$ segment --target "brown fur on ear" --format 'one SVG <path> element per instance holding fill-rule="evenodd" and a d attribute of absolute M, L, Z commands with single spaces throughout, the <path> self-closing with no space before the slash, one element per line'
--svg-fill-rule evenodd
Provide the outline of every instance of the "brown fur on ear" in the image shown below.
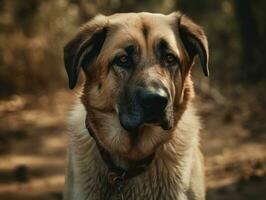
<path fill-rule="evenodd" d="M 192 64 L 195 56 L 198 55 L 202 66 L 203 71 L 206 76 L 209 76 L 209 70 L 208 66 L 209 58 L 209 54 L 208 43 L 207 38 L 203 30 L 200 26 L 196 24 L 189 18 L 184 15 L 180 15 L 180 13 L 178 13 L 178 25 L 180 36 L 180 37 L 189 56 L 190 60 L 190 64 Z"/>
<path fill-rule="evenodd" d="M 74 38 L 69 42 L 68 42 L 64 48 L 64 58 L 65 68 L 68 75 L 69 81 L 69 88 L 72 89 L 75 87 L 78 77 L 81 66 L 84 69 L 93 62 L 99 53 L 104 42 L 107 34 L 107 20 L 104 16 L 100 15 L 91 20 L 83 26 Z"/>

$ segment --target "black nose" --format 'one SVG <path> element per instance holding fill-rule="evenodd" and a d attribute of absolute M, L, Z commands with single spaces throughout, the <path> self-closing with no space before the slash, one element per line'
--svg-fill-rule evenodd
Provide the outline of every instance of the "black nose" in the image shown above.
<path fill-rule="evenodd" d="M 166 92 L 162 89 L 152 89 L 141 88 L 138 92 L 138 100 L 139 102 L 142 106 L 144 110 L 144 112 L 149 113 L 162 113 L 165 109 L 168 103 L 168 96 Z"/>

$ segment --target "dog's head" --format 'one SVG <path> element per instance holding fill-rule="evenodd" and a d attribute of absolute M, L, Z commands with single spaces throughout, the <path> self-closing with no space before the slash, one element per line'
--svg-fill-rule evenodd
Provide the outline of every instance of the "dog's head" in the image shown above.
<path fill-rule="evenodd" d="M 116 14 L 111 16 L 97 16 L 82 27 L 76 37 L 67 44 L 64 50 L 65 67 L 69 78 L 69 87 L 74 89 L 81 68 L 85 71 L 86 81 L 84 87 L 83 102 L 89 113 L 93 115 L 92 110 L 101 114 L 101 118 L 95 121 L 95 115 L 91 117 L 100 129 L 109 123 L 108 127 L 115 126 L 117 133 L 111 133 L 107 131 L 105 136 L 96 136 L 108 147 L 124 153 L 132 150 L 133 146 L 138 145 L 140 149 L 150 149 L 141 153 L 149 152 L 169 137 L 165 132 L 169 133 L 176 127 L 178 120 L 185 108 L 186 103 L 191 99 L 193 91 L 189 75 L 195 55 L 198 55 L 205 75 L 208 76 L 208 46 L 206 37 L 202 29 L 185 16 L 176 12 L 169 15 L 142 13 Z M 130 145 L 122 150 L 115 146 L 114 143 L 119 146 L 119 142 Z M 153 143 L 148 148 L 145 142 Z M 97 121 L 101 120 L 106 122 L 97 122 Z M 149 134 L 145 132 L 154 132 Z"/>

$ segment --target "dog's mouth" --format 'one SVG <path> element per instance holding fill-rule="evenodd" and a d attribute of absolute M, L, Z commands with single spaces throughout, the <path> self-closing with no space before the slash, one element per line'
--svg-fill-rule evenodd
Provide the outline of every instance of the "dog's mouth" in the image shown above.
<path fill-rule="evenodd" d="M 164 130 L 169 130 L 171 129 L 173 125 L 172 114 L 171 109 L 166 109 L 163 111 L 158 112 L 156 109 L 149 111 L 144 110 L 138 106 L 133 109 L 134 110 L 123 109 L 123 108 L 119 110 L 119 118 L 121 126 L 130 133 L 135 132 L 137 131 L 139 127 L 144 126 L 159 126 Z"/>

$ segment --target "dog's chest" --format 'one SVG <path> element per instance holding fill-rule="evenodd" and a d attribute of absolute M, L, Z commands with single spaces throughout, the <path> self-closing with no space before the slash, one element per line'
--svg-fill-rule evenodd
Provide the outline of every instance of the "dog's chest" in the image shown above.
<path fill-rule="evenodd" d="M 170 200 L 186 200 L 187 198 L 184 191 L 181 189 L 183 185 L 180 185 L 180 179 L 173 174 L 169 177 L 164 174 L 157 175 L 146 173 L 139 176 L 126 181 L 120 187 L 108 184 L 107 180 L 103 177 L 98 184 L 92 184 L 91 187 L 95 189 L 89 190 L 87 187 L 87 191 L 91 191 L 94 190 L 94 192 L 90 192 L 90 194 L 86 194 L 86 200 L 94 199 L 105 200 L 155 200 L 161 199 Z"/>
<path fill-rule="evenodd" d="M 180 189 L 177 185 L 173 185 L 163 186 L 162 185 L 150 182 L 141 183 L 143 184 L 137 183 L 132 183 L 127 185 L 122 188 L 120 192 L 118 191 L 114 191 L 114 192 L 110 194 L 111 200 L 120 200 L 124 199 L 131 200 L 144 200 L 142 199 L 149 200 L 156 200 L 160 199 L 171 200 L 185 200 L 187 199 L 185 195 Z"/>

